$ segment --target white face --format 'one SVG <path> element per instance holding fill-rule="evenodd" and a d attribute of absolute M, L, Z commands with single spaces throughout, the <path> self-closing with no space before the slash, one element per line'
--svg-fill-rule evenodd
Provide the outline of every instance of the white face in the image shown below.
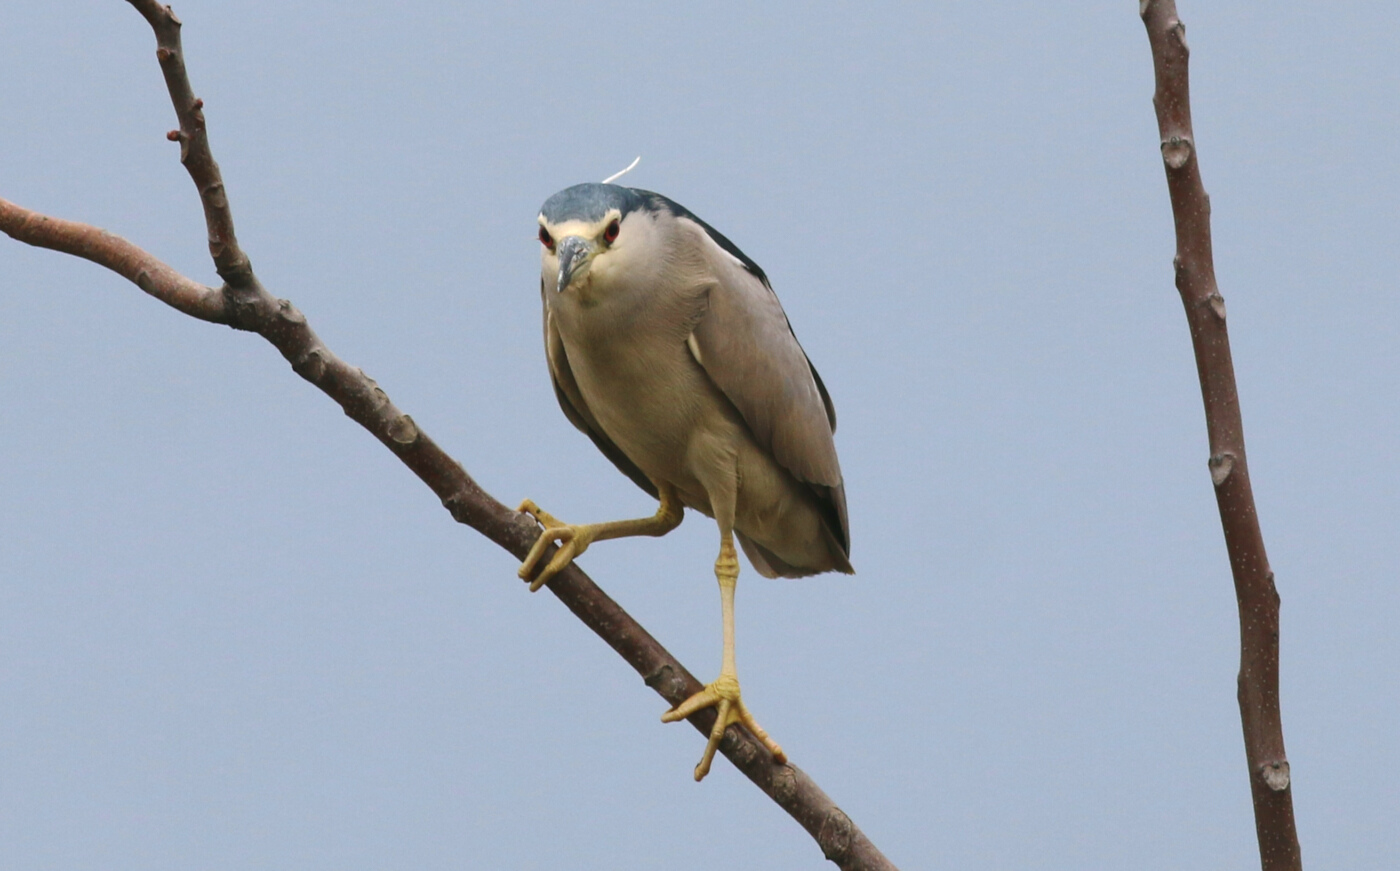
<path fill-rule="evenodd" d="M 587 285 L 599 271 L 607 271 L 607 265 L 616 259 L 614 250 L 625 245 L 622 240 L 622 218 L 618 209 L 611 209 L 600 221 L 566 220 L 554 225 L 542 214 L 538 217 L 541 248 L 542 275 L 548 288 L 566 291 Z M 558 288 L 560 281 L 568 281 L 568 287 Z"/>

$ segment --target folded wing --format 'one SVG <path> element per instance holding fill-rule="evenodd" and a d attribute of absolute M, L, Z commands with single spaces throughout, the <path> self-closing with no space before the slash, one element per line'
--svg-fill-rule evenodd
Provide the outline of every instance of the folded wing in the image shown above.
<path fill-rule="evenodd" d="M 692 334 L 692 350 L 707 374 L 737 408 L 760 446 L 799 481 L 809 486 L 817 497 L 831 531 L 844 553 L 849 556 L 849 533 L 843 482 L 833 439 L 836 421 L 834 409 L 823 383 L 802 349 L 777 298 L 761 270 L 708 227 L 698 220 L 699 230 L 706 232 L 715 283 L 709 290 L 706 308 Z"/>

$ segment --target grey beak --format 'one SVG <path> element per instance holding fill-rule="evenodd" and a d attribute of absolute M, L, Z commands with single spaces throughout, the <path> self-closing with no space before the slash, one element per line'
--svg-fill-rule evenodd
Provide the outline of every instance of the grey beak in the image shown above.
<path fill-rule="evenodd" d="M 579 236 L 568 236 L 558 242 L 559 268 L 557 290 L 562 293 L 567 289 L 576 272 L 580 272 L 587 266 L 593 253 L 593 244 Z"/>

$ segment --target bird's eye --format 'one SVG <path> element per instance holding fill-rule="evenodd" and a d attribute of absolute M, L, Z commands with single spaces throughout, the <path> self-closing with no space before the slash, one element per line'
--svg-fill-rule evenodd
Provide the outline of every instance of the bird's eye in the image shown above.
<path fill-rule="evenodd" d="M 613 220 L 607 227 L 603 235 L 604 240 L 610 244 L 616 240 L 620 231 L 620 225 L 618 220 Z"/>
<path fill-rule="evenodd" d="M 538 236 L 541 243 L 548 249 L 553 251 L 555 247 L 555 241 L 545 227 L 540 227 Z"/>

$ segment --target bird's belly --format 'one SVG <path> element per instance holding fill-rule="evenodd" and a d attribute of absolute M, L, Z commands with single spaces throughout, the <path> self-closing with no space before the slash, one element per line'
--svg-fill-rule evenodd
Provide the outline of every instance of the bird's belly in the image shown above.
<path fill-rule="evenodd" d="M 708 496 L 713 483 L 702 459 L 697 469 L 697 448 L 703 455 L 705 447 L 735 454 L 738 442 L 748 436 L 735 411 L 691 357 L 683 344 L 673 348 L 629 349 L 632 353 L 584 354 L 565 342 L 574 376 L 588 408 L 610 439 L 651 479 L 676 486 L 686 504 L 713 515 Z"/>
<path fill-rule="evenodd" d="M 733 528 L 773 551 L 794 566 L 820 571 L 834 568 L 820 511 L 810 488 L 797 481 L 757 444 L 739 413 L 694 360 L 685 345 L 620 356 L 583 355 L 568 347 L 565 342 L 574 376 L 591 412 L 609 438 L 652 480 L 674 486 L 684 505 L 733 524 Z"/>
<path fill-rule="evenodd" d="M 589 308 L 571 297 L 551 299 L 552 317 L 576 384 L 589 411 L 608 438 L 653 482 L 673 486 L 683 504 L 712 517 L 765 547 L 801 574 L 825 571 L 845 565 L 813 488 L 795 479 L 754 437 L 740 413 L 697 362 L 686 344 L 690 319 L 676 314 L 651 319 L 667 325 L 664 329 L 640 330 L 635 317 L 604 304 Z"/>

